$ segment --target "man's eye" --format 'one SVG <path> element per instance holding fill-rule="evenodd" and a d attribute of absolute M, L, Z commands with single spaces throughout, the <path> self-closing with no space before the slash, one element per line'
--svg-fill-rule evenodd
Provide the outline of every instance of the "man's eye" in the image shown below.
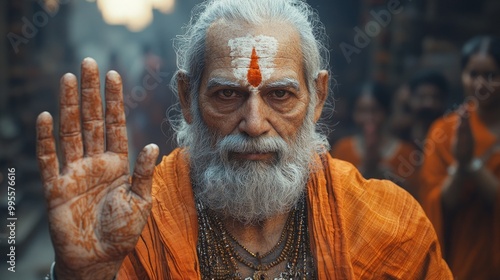
<path fill-rule="evenodd" d="M 234 90 L 228 89 L 224 89 L 219 91 L 219 95 L 221 95 L 221 97 L 228 98 L 233 97 L 237 95 L 237 92 Z"/>
<path fill-rule="evenodd" d="M 288 92 L 284 90 L 276 90 L 271 93 L 274 97 L 279 98 L 284 98 L 288 96 Z"/>

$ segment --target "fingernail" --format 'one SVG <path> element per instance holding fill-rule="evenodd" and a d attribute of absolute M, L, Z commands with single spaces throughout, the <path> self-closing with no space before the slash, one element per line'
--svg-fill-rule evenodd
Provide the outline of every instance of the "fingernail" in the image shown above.
<path fill-rule="evenodd" d="M 87 57 L 82 60 L 82 65 L 95 64 L 97 64 L 95 60 L 94 59 L 90 57 Z"/>
<path fill-rule="evenodd" d="M 46 122 L 50 120 L 52 116 L 51 115 L 49 112 L 45 111 L 41 113 L 40 113 L 37 119 L 37 123 L 40 124 L 44 122 Z"/>

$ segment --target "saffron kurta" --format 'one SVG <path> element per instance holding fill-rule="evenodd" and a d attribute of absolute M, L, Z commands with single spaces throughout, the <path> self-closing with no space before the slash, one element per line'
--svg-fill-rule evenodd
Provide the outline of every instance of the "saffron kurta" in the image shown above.
<path fill-rule="evenodd" d="M 353 166 L 346 162 L 334 159 L 329 155 L 325 155 L 322 159 L 318 156 L 316 160 L 323 168 L 311 174 L 307 185 L 309 225 L 312 253 L 315 258 L 319 279 L 452 279 L 451 273 L 442 258 L 437 238 L 431 224 L 418 204 L 411 196 L 389 181 L 365 180 Z M 184 153 L 177 149 L 160 163 L 156 168 L 153 181 L 153 207 L 151 215 L 134 251 L 126 258 L 118 274 L 118 279 L 201 279 L 196 248 L 198 233 L 198 225 L 193 193 L 189 175 L 189 166 Z"/>
<path fill-rule="evenodd" d="M 423 207 L 434 226 L 439 237 L 445 257 L 453 273 L 457 279 L 500 279 L 500 192 L 493 208 L 487 207 L 476 191 L 476 186 L 469 180 L 464 183 L 460 207 L 453 213 L 443 213 L 441 191 L 444 182 L 448 175 L 448 167 L 455 163 L 452 148 L 455 138 L 459 117 L 454 113 L 435 122 L 429 132 L 426 142 L 425 159 L 421 171 L 421 188 L 420 197 Z M 470 120 L 470 126 L 475 142 L 474 157 L 481 157 L 494 145 L 497 139 L 480 120 L 476 111 L 471 111 Z M 485 165 L 500 181 L 500 152 L 496 152 L 485 161 Z"/>

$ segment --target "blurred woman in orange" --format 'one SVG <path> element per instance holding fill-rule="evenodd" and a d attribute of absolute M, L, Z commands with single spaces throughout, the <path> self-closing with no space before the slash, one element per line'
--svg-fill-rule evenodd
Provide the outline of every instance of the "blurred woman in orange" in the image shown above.
<path fill-rule="evenodd" d="M 462 66 L 462 82 L 466 96 L 464 104 L 456 111 L 440 119 L 433 124 L 426 140 L 425 159 L 421 170 L 420 179 L 422 183 L 420 195 L 424 209 L 433 223 L 440 240 L 444 255 L 456 279 L 500 279 L 500 194 L 499 190 L 500 174 L 500 39 L 486 36 L 473 38 L 463 47 Z"/>
<path fill-rule="evenodd" d="M 350 162 L 358 168 L 365 178 L 380 178 L 391 179 L 403 187 L 407 187 L 408 177 L 413 176 L 412 172 L 408 173 L 406 169 L 402 169 L 400 165 L 402 161 L 406 162 L 413 150 L 413 146 L 394 137 L 388 131 L 386 126 L 390 113 L 391 99 L 384 87 L 377 83 L 371 83 L 366 85 L 354 95 L 351 101 L 351 109 L 353 113 L 353 119 L 359 131 L 353 136 L 347 137 L 340 140 L 333 146 L 331 153 L 333 157 Z"/>

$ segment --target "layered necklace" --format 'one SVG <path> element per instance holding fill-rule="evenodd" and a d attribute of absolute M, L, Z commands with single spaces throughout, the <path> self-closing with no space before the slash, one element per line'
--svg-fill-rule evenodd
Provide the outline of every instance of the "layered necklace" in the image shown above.
<path fill-rule="evenodd" d="M 281 235 L 276 245 L 266 253 L 262 254 L 252 252 L 243 245 L 227 230 L 218 214 L 204 206 L 198 198 L 196 203 L 199 225 L 198 245 L 197 247 L 202 279 L 243 279 L 239 270 L 240 264 L 253 272 L 253 276 L 243 280 L 263 280 L 272 279 L 276 280 L 305 279 L 316 279 L 314 260 L 311 253 L 307 225 L 306 200 L 304 195 L 289 214 Z M 285 262 L 285 267 L 278 277 L 270 278 L 268 271 Z"/>

